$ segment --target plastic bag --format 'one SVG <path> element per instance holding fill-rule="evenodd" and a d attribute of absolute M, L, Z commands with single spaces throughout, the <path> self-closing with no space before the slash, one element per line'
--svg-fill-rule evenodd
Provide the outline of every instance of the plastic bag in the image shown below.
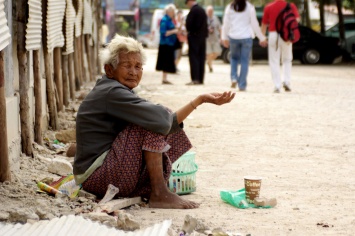
<path fill-rule="evenodd" d="M 61 177 L 60 179 L 50 184 L 50 186 L 60 191 L 64 194 L 69 196 L 71 198 L 75 198 L 78 194 L 82 186 L 80 185 L 76 185 L 73 174 L 69 174 L 71 175 Z"/>
<path fill-rule="evenodd" d="M 60 191 L 64 194 L 65 194 L 71 198 L 75 198 L 78 194 L 81 188 L 81 185 L 76 185 L 76 183 L 74 179 L 71 180 L 67 182 L 62 184 L 58 189 Z"/>
<path fill-rule="evenodd" d="M 243 188 L 236 191 L 232 191 L 224 190 L 220 191 L 220 196 L 222 200 L 236 207 L 241 209 L 252 208 L 271 208 L 271 206 L 260 207 L 256 206 L 253 204 L 248 204 L 245 197 L 245 189 Z"/>

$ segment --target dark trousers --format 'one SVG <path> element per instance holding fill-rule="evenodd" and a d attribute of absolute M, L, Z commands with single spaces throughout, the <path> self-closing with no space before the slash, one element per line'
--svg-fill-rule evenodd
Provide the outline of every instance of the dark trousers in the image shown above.
<path fill-rule="evenodd" d="M 205 66 L 206 52 L 206 38 L 202 37 L 196 37 L 192 36 L 188 35 L 189 54 L 188 52 L 190 66 L 190 70 L 191 80 L 195 82 L 203 83 L 204 79 Z"/>

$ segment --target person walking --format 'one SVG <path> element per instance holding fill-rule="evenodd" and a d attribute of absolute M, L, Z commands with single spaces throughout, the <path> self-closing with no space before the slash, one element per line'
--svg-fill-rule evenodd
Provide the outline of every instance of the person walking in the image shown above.
<path fill-rule="evenodd" d="M 247 85 L 247 78 L 251 51 L 252 49 L 254 33 L 255 33 L 259 40 L 260 46 L 267 47 L 267 40 L 265 36 L 262 32 L 259 26 L 256 15 L 255 7 L 246 0 L 234 0 L 226 6 L 224 14 L 222 30 L 222 41 L 224 46 L 230 48 L 231 56 L 231 70 L 230 74 L 232 83 L 230 87 L 235 88 L 238 84 L 239 91 L 246 91 Z M 240 72 L 238 76 L 238 64 L 240 64 Z"/>
<path fill-rule="evenodd" d="M 262 21 L 262 31 L 265 35 L 265 33 L 268 28 L 268 59 L 274 85 L 275 86 L 274 91 L 275 93 L 279 93 L 282 85 L 281 80 L 281 76 L 280 59 L 282 60 L 283 80 L 283 86 L 286 92 L 291 92 L 290 82 L 291 80 L 291 74 L 293 54 L 292 53 L 292 42 L 286 42 L 280 37 L 276 31 L 276 19 L 280 12 L 286 7 L 287 3 L 285 0 L 274 0 L 273 2 L 269 3 L 265 6 Z M 296 6 L 292 3 L 290 3 L 293 12 L 299 22 L 300 17 Z"/>
<path fill-rule="evenodd" d="M 186 27 L 188 34 L 188 42 L 189 50 L 188 54 L 189 58 L 191 82 L 186 85 L 198 85 L 203 84 L 204 80 L 205 65 L 206 55 L 206 39 L 208 35 L 207 22 L 207 16 L 205 10 L 200 6 L 199 6 L 195 0 L 185 0 L 185 4 L 191 9 L 186 19 Z"/>
<path fill-rule="evenodd" d="M 183 11 L 178 9 L 175 20 L 175 25 L 176 27 L 179 31 L 177 35 L 179 46 L 175 51 L 175 63 L 177 72 L 179 71 L 178 69 L 178 65 L 180 61 L 182 54 L 182 49 L 185 42 L 186 44 L 187 38 L 185 24 L 185 20 L 183 15 Z"/>
<path fill-rule="evenodd" d="M 175 56 L 175 51 L 177 42 L 178 44 L 177 37 L 178 30 L 174 25 L 173 21 L 175 14 L 176 9 L 174 4 L 170 4 L 165 7 L 165 14 L 160 22 L 160 38 L 156 68 L 157 71 L 162 71 L 162 84 L 173 84 L 167 80 L 167 73 L 176 73 Z"/>
<path fill-rule="evenodd" d="M 207 16 L 208 34 L 207 40 L 206 43 L 206 48 L 207 64 L 209 68 L 209 72 L 213 72 L 212 62 L 221 54 L 222 49 L 220 43 L 221 22 L 220 21 L 217 16 L 214 15 L 214 10 L 213 6 L 209 5 L 206 9 Z"/>

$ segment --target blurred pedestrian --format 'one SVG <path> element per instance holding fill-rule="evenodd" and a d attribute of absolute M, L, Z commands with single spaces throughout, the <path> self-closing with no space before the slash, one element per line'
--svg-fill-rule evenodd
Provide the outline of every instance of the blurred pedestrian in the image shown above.
<path fill-rule="evenodd" d="M 286 7 L 287 3 L 285 0 L 274 0 L 273 2 L 269 3 L 265 6 L 262 21 L 262 31 L 264 35 L 268 27 L 268 59 L 274 85 L 275 86 L 274 91 L 275 93 L 279 93 L 281 88 L 281 83 L 280 60 L 282 60 L 283 78 L 283 86 L 286 92 L 290 92 L 291 90 L 290 84 L 293 54 L 292 53 L 292 42 L 285 42 L 279 35 L 276 31 L 276 19 L 280 12 Z M 290 5 L 294 14 L 299 22 L 300 17 L 297 8 L 292 2 Z"/>
<path fill-rule="evenodd" d="M 248 73 L 250 56 L 253 44 L 254 32 L 259 40 L 260 46 L 267 47 L 267 39 L 260 29 L 256 15 L 255 7 L 246 0 L 234 0 L 226 6 L 223 20 L 222 35 L 223 45 L 230 48 L 231 56 L 230 60 L 231 64 L 231 72 L 230 74 L 232 83 L 230 87 L 235 88 L 238 84 L 239 91 L 246 91 L 247 85 L 247 77 Z M 240 64 L 240 71 L 238 76 L 238 64 Z"/>
<path fill-rule="evenodd" d="M 206 39 L 208 35 L 207 20 L 207 16 L 205 10 L 200 6 L 199 6 L 195 0 L 185 0 L 185 4 L 191 9 L 186 19 L 186 28 L 188 32 L 188 42 L 189 50 L 188 54 L 189 58 L 191 82 L 186 85 L 199 85 L 203 84 L 204 80 L 205 65 L 206 55 Z"/>
<path fill-rule="evenodd" d="M 179 46 L 175 51 L 175 63 L 177 72 L 179 71 L 178 69 L 178 65 L 180 61 L 182 54 L 182 49 L 185 42 L 186 44 L 187 40 L 187 34 L 185 25 L 185 21 L 182 10 L 178 10 L 177 15 L 176 13 L 175 24 L 176 28 L 179 30 L 177 35 Z"/>
<path fill-rule="evenodd" d="M 178 29 L 174 25 L 173 21 L 175 14 L 176 9 L 174 4 L 168 4 L 165 8 L 165 14 L 160 22 L 160 38 L 156 68 L 157 71 L 162 71 L 163 74 L 162 79 L 162 84 L 173 84 L 167 80 L 167 73 L 176 73 L 175 58 L 175 51 L 177 43 L 178 43 L 177 38 Z"/>
<path fill-rule="evenodd" d="M 214 15 L 214 10 L 213 6 L 209 5 L 206 9 L 207 16 L 208 34 L 207 40 L 206 43 L 206 50 L 207 64 L 209 68 L 209 72 L 213 72 L 212 62 L 220 55 L 222 50 L 220 42 L 221 24 L 221 23 L 217 16 Z"/>

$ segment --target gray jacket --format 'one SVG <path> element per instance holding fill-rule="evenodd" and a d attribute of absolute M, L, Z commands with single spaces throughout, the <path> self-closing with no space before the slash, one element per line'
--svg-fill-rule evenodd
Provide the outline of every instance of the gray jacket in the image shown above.
<path fill-rule="evenodd" d="M 182 127 L 177 122 L 176 113 L 171 113 L 165 107 L 148 101 L 139 97 L 131 90 L 117 81 L 108 78 L 104 75 L 96 84 L 92 91 L 87 95 L 80 106 L 77 114 L 76 129 L 77 149 L 73 169 L 74 174 L 83 174 L 101 154 L 110 148 L 117 135 L 130 123 L 135 124 L 153 132 L 160 134 L 165 135 L 179 131 Z"/>

